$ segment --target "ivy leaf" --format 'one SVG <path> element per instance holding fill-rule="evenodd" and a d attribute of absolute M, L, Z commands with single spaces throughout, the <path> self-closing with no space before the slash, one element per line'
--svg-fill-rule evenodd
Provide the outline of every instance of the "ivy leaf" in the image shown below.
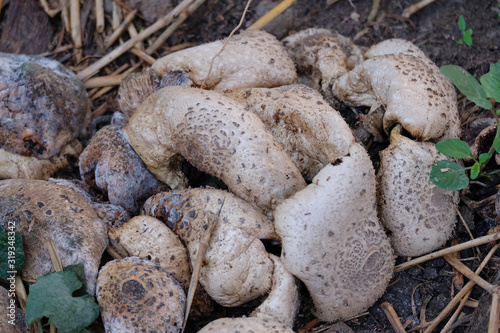
<path fill-rule="evenodd" d="M 487 162 L 492 156 L 492 154 L 488 153 L 484 153 L 479 156 L 478 160 L 481 165 Z"/>
<path fill-rule="evenodd" d="M 20 233 L 11 231 L 5 232 L 3 228 L 0 227 L 0 279 L 5 280 L 15 273 L 8 273 L 16 270 L 18 273 L 25 267 L 25 256 L 23 246 L 22 237 Z"/>
<path fill-rule="evenodd" d="M 31 286 L 27 301 L 26 309 L 27 319 L 29 324 L 43 317 L 48 318 L 50 323 L 55 325 L 59 333 L 69 333 L 80 332 L 86 327 L 93 323 L 99 315 L 99 307 L 96 303 L 93 296 L 87 294 L 80 297 L 72 297 L 73 292 L 80 289 L 83 284 L 77 275 L 72 270 L 63 271 L 50 273 L 38 278 L 35 284 Z"/>
<path fill-rule="evenodd" d="M 494 101 L 500 102 L 500 63 L 495 64 L 491 64 L 489 72 L 483 75 L 480 79 L 482 86 L 487 98 L 492 98 L 496 100 Z"/>
<path fill-rule="evenodd" d="M 439 142 L 435 145 L 436 149 L 444 155 L 448 157 L 460 159 L 473 156 L 472 155 L 469 145 L 465 142 L 459 139 L 447 139 Z"/>
<path fill-rule="evenodd" d="M 480 172 L 480 166 L 479 162 L 475 162 L 471 169 L 470 174 L 470 178 L 472 179 L 476 179 L 478 176 Z"/>
<path fill-rule="evenodd" d="M 492 107 L 491 103 L 488 99 L 484 90 L 480 83 L 469 73 L 466 70 L 459 66 L 453 65 L 445 65 L 440 67 L 441 73 L 449 79 L 459 90 L 463 94 L 470 100 L 482 108 L 490 110 Z"/>
<path fill-rule="evenodd" d="M 469 183 L 469 179 L 465 173 L 465 168 L 461 166 L 454 162 L 447 160 L 443 160 L 435 163 L 432 168 L 430 175 L 430 181 L 441 188 L 454 191 L 455 190 L 459 190 L 467 187 Z"/>
<path fill-rule="evenodd" d="M 459 28 L 462 32 L 465 31 L 466 27 L 466 23 L 464 18 L 461 14 L 459 17 L 458 24 Z"/>

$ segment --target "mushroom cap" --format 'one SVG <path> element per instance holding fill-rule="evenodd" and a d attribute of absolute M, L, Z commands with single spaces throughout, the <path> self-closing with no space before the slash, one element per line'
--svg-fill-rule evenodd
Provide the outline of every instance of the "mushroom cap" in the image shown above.
<path fill-rule="evenodd" d="M 172 165 L 177 163 L 181 155 L 198 169 L 221 179 L 234 194 L 267 211 L 271 210 L 276 204 L 306 186 L 305 182 L 300 172 L 256 115 L 244 109 L 242 105 L 214 91 L 207 91 L 188 87 L 170 86 L 162 89 L 151 95 L 136 111 L 125 128 L 130 144 L 155 176 L 173 189 L 186 184 L 184 178 L 179 175 L 180 171 L 172 170 Z"/>
<path fill-rule="evenodd" d="M 143 201 L 152 195 L 161 191 L 167 190 L 169 187 L 162 183 L 149 171 L 144 163 L 128 142 L 126 134 L 120 127 L 114 126 L 108 126 L 98 131 L 81 154 L 79 164 L 81 177 L 85 182 L 93 187 L 98 189 L 107 194 L 109 201 L 113 204 L 120 205 L 132 213 L 137 213 L 139 206 L 139 201 Z"/>
<path fill-rule="evenodd" d="M 391 242 L 396 254 L 403 256 L 415 256 L 422 255 L 437 249 L 446 242 L 454 228 L 456 221 L 456 210 L 458 203 L 458 192 L 443 189 L 430 182 L 429 177 L 432 166 L 435 162 L 446 158 L 437 151 L 433 143 L 426 143 L 416 142 L 398 133 L 396 128 L 391 133 L 391 142 L 389 147 L 380 153 L 381 165 L 378 176 L 378 199 L 380 216 L 383 223 L 392 233 Z"/>
<path fill-rule="evenodd" d="M 436 140 L 440 138 L 457 136 L 460 132 L 455 90 L 448 80 L 440 73 L 439 68 L 427 60 L 411 55 L 401 53 L 395 55 L 391 54 L 378 56 L 366 60 L 338 79 L 333 86 L 332 91 L 339 99 L 352 104 L 370 106 L 372 110 L 380 105 L 384 106 L 386 110 L 383 121 L 386 132 L 394 125 L 398 123 L 415 138 L 422 141 Z"/>
<path fill-rule="evenodd" d="M 280 258 L 274 255 L 270 254 L 270 257 L 274 264 L 274 269 L 273 274 L 271 291 L 264 302 L 252 312 L 251 316 L 275 321 L 283 324 L 289 327 L 293 327 L 294 322 L 300 306 L 300 299 L 298 287 L 294 276 L 286 270 L 280 260 Z"/>
<path fill-rule="evenodd" d="M 384 292 L 392 275 L 394 260 L 389 241 L 377 217 L 376 204 L 376 188 L 374 171 L 368 153 L 358 144 L 352 144 L 348 157 L 344 157 L 339 165 L 326 165 L 305 189 L 279 204 L 274 213 L 276 230 L 282 239 L 282 261 L 286 269 L 304 282 L 313 300 L 317 317 L 324 321 L 336 321 L 352 317 L 362 312 L 372 305 Z"/>
<path fill-rule="evenodd" d="M 258 30 L 248 30 L 236 35 L 232 36 L 227 43 L 223 51 L 215 59 L 210 74 L 209 71 L 212 60 L 221 50 L 228 39 L 213 42 L 175 52 L 157 60 L 152 67 L 160 76 L 169 71 L 180 70 L 189 74 L 190 79 L 198 86 L 205 84 L 204 88 L 218 90 L 252 87 L 274 87 L 295 83 L 297 79 L 294 64 L 277 39 L 271 34 Z"/>
<path fill-rule="evenodd" d="M 280 323 L 271 320 L 252 317 L 246 318 L 221 318 L 213 321 L 201 329 L 198 333 L 206 333 L 210 332 L 225 333 L 237 333 L 235 332 L 244 333 L 293 333 L 292 329 Z"/>
<path fill-rule="evenodd" d="M 200 241 L 204 235 L 210 223 L 217 223 L 211 234 L 200 276 L 200 283 L 211 297 L 222 306 L 238 306 L 256 298 L 268 291 L 271 286 L 271 279 L 273 264 L 259 238 L 276 238 L 272 221 L 260 212 L 241 199 L 225 191 L 212 189 L 202 189 L 198 188 L 160 193 L 147 200 L 144 205 L 144 212 L 161 220 L 178 235 L 189 251 L 190 258 L 192 263 L 196 262 Z"/>
<path fill-rule="evenodd" d="M 54 271 L 46 244 L 49 239 L 53 241 L 55 249 L 59 256 L 63 266 L 83 264 L 87 284 L 87 290 L 90 294 L 94 294 L 95 285 L 98 269 L 102 255 L 108 243 L 105 225 L 85 199 L 75 191 L 65 186 L 57 185 L 46 181 L 9 179 L 0 181 L 0 225 L 6 227 L 9 222 L 14 222 L 17 231 L 21 233 L 23 237 L 24 250 L 26 255 L 26 265 L 21 275 L 24 280 L 34 281 L 40 276 Z"/>
<path fill-rule="evenodd" d="M 162 268 L 147 260 L 135 257 L 130 257 L 123 259 L 110 261 L 100 270 L 97 282 L 96 296 L 100 309 L 106 332 L 144 332 L 144 327 L 149 331 L 176 333 L 181 331 L 183 321 L 186 298 L 181 285 L 168 273 Z"/>
<path fill-rule="evenodd" d="M 392 39 L 388 39 L 374 45 L 367 50 L 364 54 L 364 58 L 369 59 L 378 56 L 392 54 L 402 54 L 412 55 L 419 58 L 424 59 L 430 60 L 421 49 L 411 42 L 403 39 L 394 38 Z"/>
<path fill-rule="evenodd" d="M 275 88 L 254 88 L 223 91 L 225 95 L 236 100 L 258 116 L 270 130 L 275 140 L 284 147 L 285 151 L 306 179 L 311 179 L 326 165 L 348 154 L 350 145 L 354 142 L 354 137 L 348 125 L 339 113 L 328 104 L 316 90 L 303 85 L 291 85 Z"/>
<path fill-rule="evenodd" d="M 25 156 L 10 152 L 0 148 L 0 179 L 15 179 L 19 178 L 26 179 L 31 179 L 48 180 L 54 173 L 60 169 L 71 166 L 68 159 L 70 157 L 77 159 L 83 150 L 81 143 L 76 139 L 69 144 L 63 146 L 58 154 L 48 159 L 41 159 L 31 156 Z"/>
<path fill-rule="evenodd" d="M 111 246 L 123 257 L 134 256 L 148 259 L 163 268 L 179 282 L 183 285 L 184 289 L 187 290 L 191 276 L 190 261 L 188 255 L 187 250 L 180 240 L 178 236 L 163 223 L 157 219 L 150 216 L 141 215 L 134 217 L 119 227 L 110 229 L 108 231 Z"/>
<path fill-rule="evenodd" d="M 88 126 L 90 118 L 90 103 L 84 86 L 74 73 L 63 67 L 59 62 L 36 56 L 21 55 L 0 53 L 0 67 L 2 71 L 0 78 L 1 101 L 0 106 L 0 148 L 13 153 L 45 159 L 55 156 L 60 153 L 62 147 L 70 143 L 78 136 L 81 131 L 85 131 Z"/>

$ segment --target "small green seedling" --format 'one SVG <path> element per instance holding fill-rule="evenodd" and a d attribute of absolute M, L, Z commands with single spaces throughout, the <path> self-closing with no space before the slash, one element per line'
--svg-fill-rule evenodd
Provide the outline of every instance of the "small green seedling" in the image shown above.
<path fill-rule="evenodd" d="M 490 65 L 490 71 L 480 78 L 480 83 L 469 73 L 464 69 L 458 66 L 452 65 L 445 65 L 440 68 L 441 72 L 458 88 L 460 92 L 477 105 L 492 112 L 497 121 L 497 131 L 492 146 L 487 153 L 480 154 L 478 158 L 474 158 L 468 144 L 460 139 L 449 139 L 436 143 L 436 149 L 444 155 L 448 157 L 457 159 L 470 158 L 474 160 L 474 164 L 468 167 L 464 167 L 454 162 L 447 160 L 438 161 L 433 165 L 430 176 L 430 180 L 436 185 L 448 190 L 459 190 L 468 186 L 469 182 L 469 178 L 466 174 L 466 171 L 470 171 L 470 179 L 475 179 L 484 176 L 488 177 L 499 170 L 487 173 L 483 170 L 495 152 L 500 152 L 500 127 L 498 126 L 500 110 L 494 111 L 493 107 L 494 103 L 500 101 L 500 63 Z"/>
<path fill-rule="evenodd" d="M 466 28 L 466 23 L 464 18 L 461 14 L 458 21 L 458 24 L 459 28 L 462 33 L 462 37 L 459 41 L 458 39 L 457 45 L 461 45 L 459 44 L 464 43 L 468 46 L 472 46 L 472 34 L 473 32 L 471 28 L 467 29 Z"/>

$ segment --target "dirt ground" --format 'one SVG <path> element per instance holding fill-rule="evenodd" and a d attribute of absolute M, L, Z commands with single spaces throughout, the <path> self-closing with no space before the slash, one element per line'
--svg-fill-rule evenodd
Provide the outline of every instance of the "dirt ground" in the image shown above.
<path fill-rule="evenodd" d="M 369 46 L 389 38 L 403 38 L 411 41 L 421 48 L 437 65 L 453 64 L 462 66 L 478 78 L 489 70 L 489 65 L 500 61 L 500 33 L 499 0 L 438 0 L 406 19 L 401 16 L 403 10 L 418 0 L 382 0 L 379 13 L 371 24 L 366 19 L 371 8 L 371 1 L 351 0 L 330 1 L 326 0 L 299 0 L 266 29 L 280 38 L 292 32 L 311 27 L 334 29 L 344 35 L 353 38 L 360 46 Z M 364 314 L 345 323 L 356 332 L 394 332 L 380 305 L 383 301 L 391 303 L 404 324 L 408 322 L 407 330 L 437 316 L 456 292 L 452 286 L 453 270 L 443 259 L 436 259 L 396 274 L 383 297 Z M 185 43 L 197 44 L 226 37 L 239 22 L 246 0 L 207 0 L 174 34 L 166 43 L 169 47 Z M 493 201 L 481 201 L 495 195 L 499 177 L 494 177 L 483 184 L 471 185 L 469 191 L 462 193 L 461 212 L 474 237 L 481 237 L 498 222 Z M 25 29 L 11 27 L 15 15 L 22 15 L 22 11 L 15 13 L 9 12 L 10 5 L 2 9 L 0 51 L 15 52 L 24 50 L 18 42 L 32 37 Z M 39 40 L 40 49 L 30 51 L 37 54 L 52 50 L 56 44 L 65 44 L 70 38 L 69 33 L 61 34 L 62 26 L 59 16 L 49 20 L 38 15 L 38 19 L 23 23 L 32 27 L 42 23 L 46 28 L 46 40 Z M 459 95 L 459 107 L 464 132 L 463 139 L 473 140 L 479 129 L 470 125 L 477 119 L 491 117 Z M 84 43 L 84 54 L 90 63 L 107 52 L 102 46 L 102 40 L 90 27 L 93 21 L 92 12 L 89 8 Z M 212 318 L 188 323 L 188 331 L 194 332 L 215 317 L 227 315 L 242 315 L 250 312 L 253 305 L 232 310 L 217 308 Z M 242 27 L 247 27 L 269 9 L 270 5 L 278 2 L 253 0 Z M 94 110 L 107 103 L 102 115 L 110 115 L 116 108 L 116 88 L 94 101 Z M 456 44 L 461 37 L 457 22 L 460 15 L 464 16 L 468 28 L 473 28 L 473 43 L 471 47 Z M 306 300 L 302 305 L 294 330 L 298 331 L 315 319 L 311 313 L 311 302 Z M 486 246 L 478 249 L 462 251 L 462 258 L 469 258 L 465 263 L 474 270 L 480 262 L 481 254 L 486 252 Z M 82 64 L 76 64 L 70 53 L 64 52 L 51 56 L 71 68 L 81 68 Z M 462 242 L 470 239 L 465 227 L 459 222 L 453 237 Z M 465 316 L 453 332 L 467 332 L 471 316 Z M 489 265 L 482 276 L 487 280 L 493 277 L 500 263 L 497 259 L 496 267 Z M 116 67 L 130 61 L 131 55 L 126 53 L 116 61 Z M 482 290 L 475 287 L 470 298 L 479 299 Z M 76 175 L 71 169 L 58 175 L 69 178 Z M 148 26 L 144 20 L 137 19 L 138 28 Z M 320 331 L 329 325 L 321 324 L 311 331 Z M 377 146 L 369 153 L 376 158 L 377 152 L 381 147 Z M 85 0 L 82 8 L 87 9 L 92 1 Z M 464 314 L 471 314 L 473 309 L 465 307 Z M 155 57 L 159 57 L 166 48 L 160 48 Z M 405 262 L 406 258 L 398 258 L 397 263 Z"/>

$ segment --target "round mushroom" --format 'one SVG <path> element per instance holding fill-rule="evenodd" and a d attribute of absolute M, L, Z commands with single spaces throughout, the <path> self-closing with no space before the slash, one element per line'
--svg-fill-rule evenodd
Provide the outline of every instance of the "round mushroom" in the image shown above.
<path fill-rule="evenodd" d="M 101 268 L 97 281 L 96 295 L 106 332 L 112 333 L 129 332 L 144 332 L 145 327 L 149 331 L 176 333 L 181 331 L 183 321 L 186 298 L 181 285 L 168 273 L 162 268 L 147 260 L 135 257 L 131 257 L 123 259 L 111 261 Z"/>
<path fill-rule="evenodd" d="M 244 318 L 223 318 L 213 321 L 201 329 L 198 333 L 207 333 L 211 332 L 224 333 L 234 333 L 238 332 L 243 333 L 293 333 L 292 329 L 280 323 L 271 320 L 252 317 L 247 318 L 243 317 Z"/>

